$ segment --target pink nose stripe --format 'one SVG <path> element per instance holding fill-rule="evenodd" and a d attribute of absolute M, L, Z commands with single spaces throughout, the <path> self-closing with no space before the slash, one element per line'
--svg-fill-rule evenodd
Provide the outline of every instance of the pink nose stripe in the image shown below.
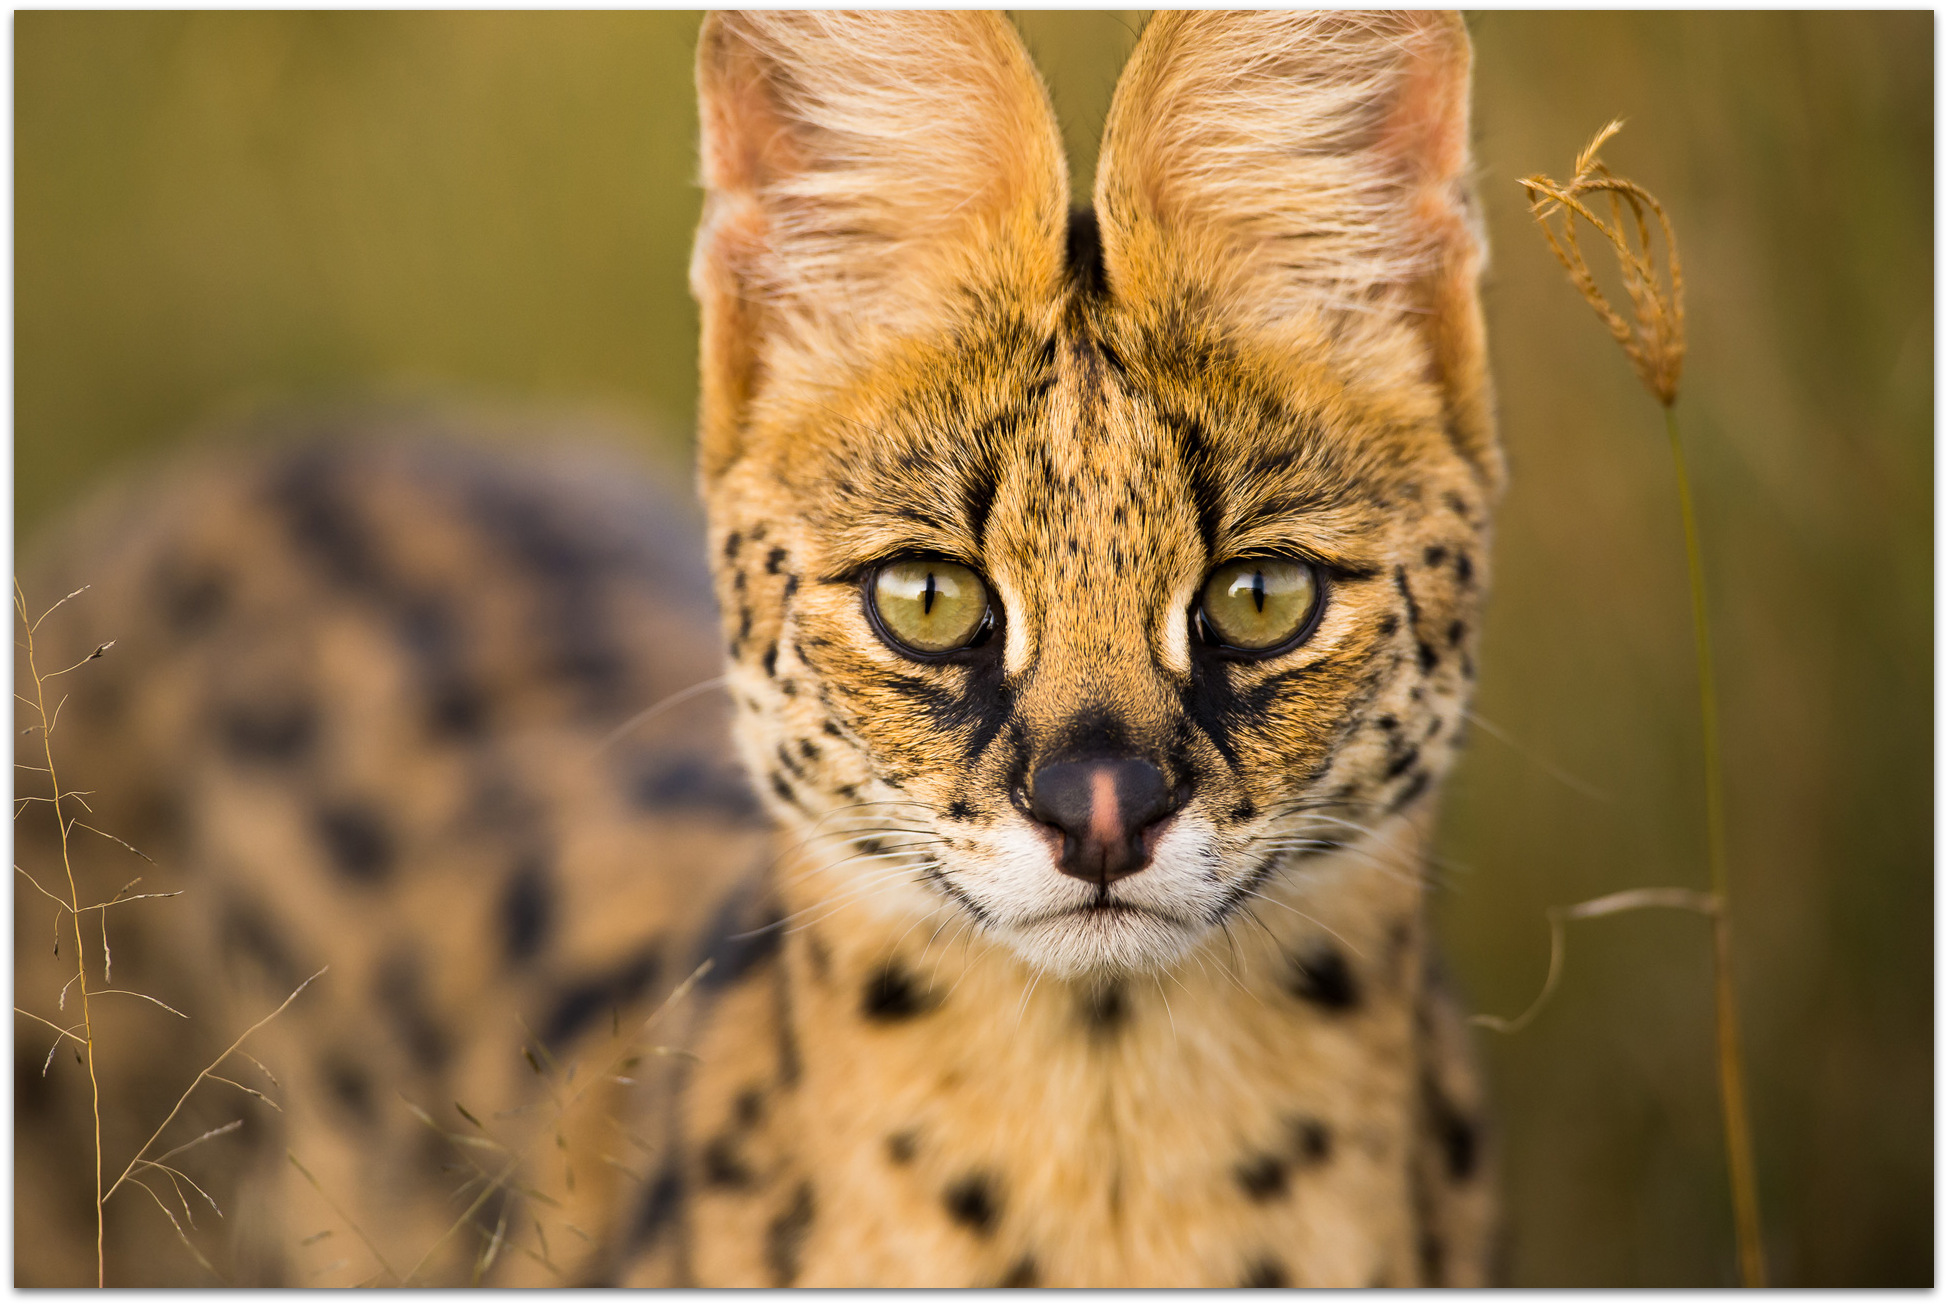
<path fill-rule="evenodd" d="M 1091 839 L 1103 848 L 1118 845 L 1124 837 L 1123 824 L 1120 818 L 1119 801 L 1112 774 L 1104 769 L 1091 776 Z"/>

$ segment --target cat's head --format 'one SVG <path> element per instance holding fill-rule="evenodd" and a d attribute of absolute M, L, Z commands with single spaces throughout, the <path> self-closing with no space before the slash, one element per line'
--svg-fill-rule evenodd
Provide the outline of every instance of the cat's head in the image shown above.
<path fill-rule="evenodd" d="M 691 275 L 703 308 L 702 476 L 745 755 L 774 810 L 817 851 L 820 891 L 912 915 L 962 913 L 1036 965 L 1065 973 L 1164 966 L 1305 860 L 1423 810 L 1461 737 L 1500 461 L 1492 431 L 1476 284 L 1481 249 L 1466 195 L 1468 40 L 1454 16 L 1163 13 L 1142 34 L 1109 114 L 1091 209 L 1072 216 L 1059 137 L 1043 90 L 1012 27 L 995 15 L 768 13 L 707 19 L 699 53 L 706 209 Z"/>

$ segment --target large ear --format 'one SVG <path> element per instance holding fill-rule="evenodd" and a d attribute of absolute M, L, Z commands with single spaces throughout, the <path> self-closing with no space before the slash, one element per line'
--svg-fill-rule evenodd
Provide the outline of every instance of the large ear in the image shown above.
<path fill-rule="evenodd" d="M 1059 284 L 1068 187 L 1061 143 L 1045 91 L 1012 25 L 992 13 L 712 13 L 703 23 L 698 58 L 705 205 L 690 272 L 702 310 L 702 461 L 707 479 L 734 461 L 750 408 L 771 392 L 843 370 L 890 336 L 917 334 L 944 322 L 943 308 L 958 287 L 989 282 L 1016 293 L 1053 296 Z"/>
<path fill-rule="evenodd" d="M 1095 196 L 1111 292 L 1128 301 L 1182 292 L 1186 273 L 1212 290 L 1232 316 L 1268 326 L 1311 312 L 1346 310 L 1348 325 L 1388 318 L 1416 325 L 1428 341 L 1430 365 L 1445 391 L 1453 434 L 1491 481 L 1497 475 L 1477 285 L 1484 250 L 1468 186 L 1470 49 L 1464 25 L 1455 13 L 1235 12 L 1160 13 L 1147 27 L 1115 92 L 1099 161 Z"/>

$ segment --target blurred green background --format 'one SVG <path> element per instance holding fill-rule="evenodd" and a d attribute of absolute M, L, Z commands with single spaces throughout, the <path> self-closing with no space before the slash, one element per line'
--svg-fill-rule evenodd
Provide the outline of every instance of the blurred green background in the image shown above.
<path fill-rule="evenodd" d="M 1638 885 L 1703 885 L 1703 832 L 1689 609 L 1671 469 L 1657 412 L 1529 224 L 1514 177 L 1566 173 L 1579 146 L 1612 115 L 1629 121 L 1605 158 L 1670 206 L 1688 272 L 1691 348 L 1680 409 L 1700 501 L 1724 696 L 1739 975 L 1772 1274 L 1780 1285 L 1926 1285 L 1933 1281 L 1932 655 L 1932 14 L 1493 14 L 1476 15 L 1478 170 L 1494 254 L 1486 296 L 1510 467 L 1477 712 L 1512 744 L 1482 728 L 1448 794 L 1437 907 L 1455 969 L 1479 1009 L 1513 1014 L 1540 986 L 1548 953 L 1544 908 Z M 22 14 L 15 18 L 15 409 L 17 529 L 25 534 L 99 478 L 229 412 L 273 403 L 426 392 L 621 417 L 680 458 L 694 408 L 694 312 L 684 287 L 695 191 L 692 14 Z M 1712 1058 L 1707 927 L 1689 915 L 1646 913 L 1573 925 L 1561 992 L 1525 1033 L 1483 1037 L 1504 1129 L 1510 1277 L 1522 1285 L 1721 1285 L 1735 1278 Z M 1140 15 L 1027 13 L 1019 21 L 1051 82 L 1084 190 L 1110 89 Z"/>

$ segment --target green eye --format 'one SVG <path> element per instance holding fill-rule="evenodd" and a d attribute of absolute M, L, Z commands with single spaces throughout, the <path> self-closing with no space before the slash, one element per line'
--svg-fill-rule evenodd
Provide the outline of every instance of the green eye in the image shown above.
<path fill-rule="evenodd" d="M 873 577 L 867 598 L 883 634 L 903 650 L 929 656 L 948 653 L 980 643 L 990 628 L 990 603 L 985 585 L 971 569 L 955 563 L 932 559 L 903 559 L 883 565 Z"/>
<path fill-rule="evenodd" d="M 1225 563 L 1214 570 L 1203 587 L 1198 623 L 1207 642 L 1234 649 L 1255 652 L 1267 651 L 1288 644 L 1309 627 L 1319 606 L 1320 586 L 1315 569 L 1308 563 L 1288 559 L 1248 558 Z"/>

